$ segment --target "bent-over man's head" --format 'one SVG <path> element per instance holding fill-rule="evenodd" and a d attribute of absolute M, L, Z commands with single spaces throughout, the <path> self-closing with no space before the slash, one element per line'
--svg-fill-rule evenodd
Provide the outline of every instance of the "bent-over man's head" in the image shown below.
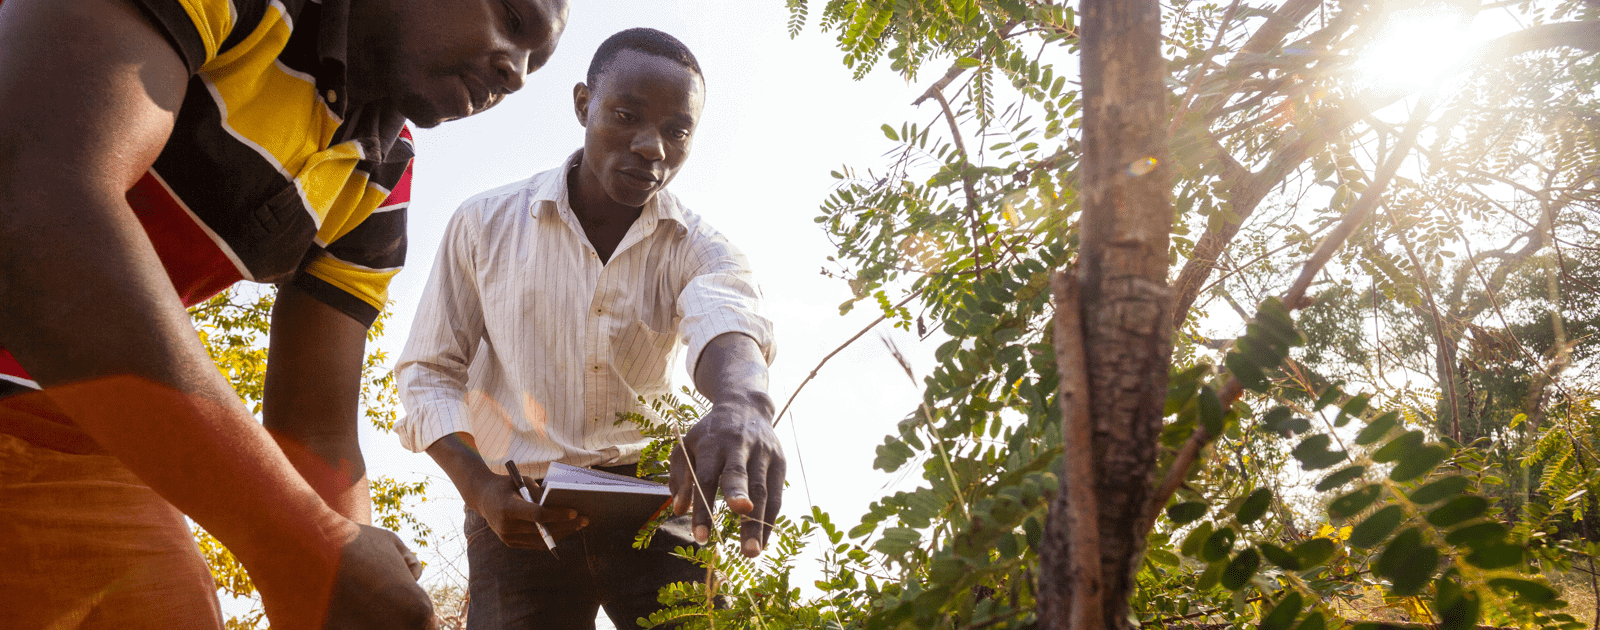
<path fill-rule="evenodd" d="M 653 29 L 637 28 L 618 32 L 601 44 L 591 63 L 585 82 L 574 87 L 574 104 L 578 120 L 586 130 L 578 184 L 587 193 L 599 188 L 615 203 L 630 207 L 641 207 L 670 182 L 688 158 L 704 101 L 705 85 L 698 62 L 685 45 L 671 35 Z"/>
<path fill-rule="evenodd" d="M 567 22 L 568 0 L 351 0 L 349 90 L 356 103 L 389 99 L 400 113 L 419 126 L 426 127 L 483 112 L 523 86 L 523 77 L 543 66 L 551 57 Z"/>

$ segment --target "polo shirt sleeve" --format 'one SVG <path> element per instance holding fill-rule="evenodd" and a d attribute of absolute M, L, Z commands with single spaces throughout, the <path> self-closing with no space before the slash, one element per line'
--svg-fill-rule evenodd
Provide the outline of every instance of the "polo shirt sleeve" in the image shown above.
<path fill-rule="evenodd" d="M 133 0 L 165 36 L 184 61 L 191 74 L 199 72 L 201 67 L 251 31 L 260 21 L 267 7 L 265 0 Z"/>
<path fill-rule="evenodd" d="M 299 289 L 370 327 L 388 302 L 388 285 L 404 264 L 407 243 L 406 223 L 412 177 L 411 141 L 409 132 L 404 130 L 391 151 L 390 161 L 379 164 L 366 164 L 371 170 L 360 205 L 373 209 L 354 227 L 331 238 L 324 247 L 315 248 L 292 282 Z"/>

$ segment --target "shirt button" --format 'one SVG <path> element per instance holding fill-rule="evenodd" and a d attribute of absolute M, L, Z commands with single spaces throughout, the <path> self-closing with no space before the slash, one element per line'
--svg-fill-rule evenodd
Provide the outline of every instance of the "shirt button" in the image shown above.
<path fill-rule="evenodd" d="M 596 365 L 592 367 L 593 371 L 597 372 L 601 371 L 602 367 L 600 365 Z"/>
<path fill-rule="evenodd" d="M 331 104 L 336 103 L 338 99 L 338 93 L 334 90 L 330 89 L 326 91 L 325 95 L 327 102 Z"/>
<path fill-rule="evenodd" d="M 596 315 L 603 315 L 604 311 L 603 312 L 603 308 L 596 308 L 595 311 Z"/>

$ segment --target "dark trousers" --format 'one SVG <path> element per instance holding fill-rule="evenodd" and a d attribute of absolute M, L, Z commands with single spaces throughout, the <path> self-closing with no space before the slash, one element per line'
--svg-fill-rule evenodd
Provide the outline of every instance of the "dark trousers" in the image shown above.
<path fill-rule="evenodd" d="M 671 555 L 672 550 L 680 546 L 694 547 L 690 514 L 670 518 L 655 534 L 647 550 L 631 548 L 636 531 L 595 523 L 559 541 L 556 549 L 559 559 L 544 550 L 518 549 L 506 547 L 481 516 L 467 509 L 464 528 L 467 538 L 469 608 L 467 630 L 591 630 L 601 607 L 619 630 L 639 629 L 637 620 L 663 608 L 656 598 L 661 587 L 674 582 L 705 582 L 705 570 L 686 560 Z"/>

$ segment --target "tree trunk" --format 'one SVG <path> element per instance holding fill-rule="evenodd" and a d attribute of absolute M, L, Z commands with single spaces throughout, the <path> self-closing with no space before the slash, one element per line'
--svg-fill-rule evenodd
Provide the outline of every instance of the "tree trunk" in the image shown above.
<path fill-rule="evenodd" d="M 1150 491 L 1170 365 L 1172 300 L 1167 283 L 1172 174 L 1168 164 L 1166 67 L 1160 52 L 1160 5 L 1154 0 L 1084 0 L 1081 6 L 1081 67 L 1084 101 L 1080 244 L 1077 273 L 1081 290 L 1081 324 L 1087 392 L 1063 403 L 1087 404 L 1093 444 L 1066 452 L 1066 458 L 1091 458 L 1098 528 L 1098 548 L 1074 546 L 1064 518 L 1074 510 L 1071 474 L 1062 476 L 1063 488 L 1052 507 L 1040 581 L 1040 621 L 1043 628 L 1081 630 L 1125 630 L 1134 572 L 1144 549 L 1145 532 L 1139 528 Z M 1075 615 L 1067 608 L 1088 580 L 1071 575 L 1074 556 L 1099 566 L 1100 615 Z M 1063 421 L 1068 422 L 1074 410 L 1064 410 Z"/>

